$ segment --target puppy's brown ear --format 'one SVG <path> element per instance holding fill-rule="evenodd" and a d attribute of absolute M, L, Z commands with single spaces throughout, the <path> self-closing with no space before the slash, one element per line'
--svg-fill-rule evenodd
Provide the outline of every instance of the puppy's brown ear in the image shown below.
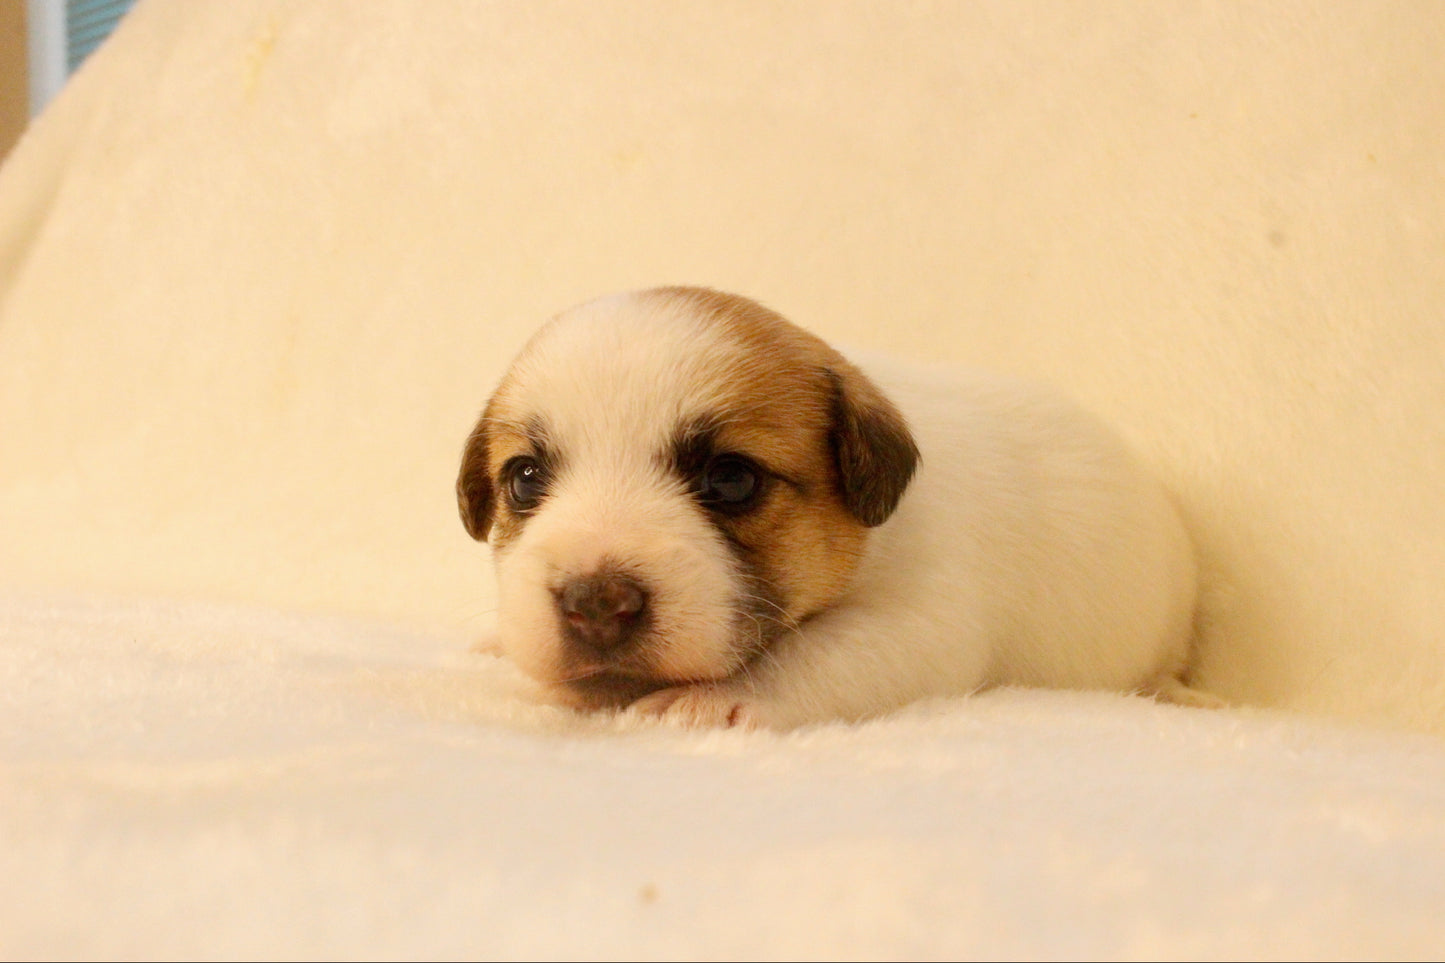
<path fill-rule="evenodd" d="M 850 364 L 844 363 L 827 370 L 832 389 L 830 438 L 845 506 L 858 521 L 870 528 L 886 521 L 896 508 L 916 469 L 920 454 L 902 415 L 870 380 Z"/>
<path fill-rule="evenodd" d="M 465 447 L 456 486 L 459 510 L 462 521 L 468 533 L 477 541 L 485 541 L 492 523 L 493 490 L 488 468 L 488 441 L 486 428 L 487 420 L 484 415 L 470 434 Z"/>

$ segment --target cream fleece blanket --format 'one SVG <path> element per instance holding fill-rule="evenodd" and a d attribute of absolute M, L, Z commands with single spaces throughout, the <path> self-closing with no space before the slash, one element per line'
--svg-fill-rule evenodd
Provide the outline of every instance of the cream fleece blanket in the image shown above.
<path fill-rule="evenodd" d="M 1184 710 L 1117 695 L 1019 691 L 920 705 L 887 720 L 778 735 L 627 727 L 524 703 L 506 666 L 421 634 L 362 623 L 204 605 L 6 598 L 0 606 L 0 723 L 5 734 L 0 790 L 0 951 L 5 958 L 533 958 L 674 959 L 831 958 L 1438 959 L 1445 942 L 1445 751 L 1433 736 L 1381 734 L 1269 716 Z"/>
<path fill-rule="evenodd" d="M 1445 57 L 1445 11 L 1433 3 L 793 4 L 143 0 L 0 169 L 0 955 L 71 955 L 1108 956 L 1422 956 L 1445 950 L 1445 614 Z M 543 316 L 600 292 L 668 282 L 712 284 L 756 297 L 830 339 L 908 355 L 959 360 L 1056 382 L 1117 425 L 1179 494 L 1212 577 L 1202 681 L 1243 708 L 1197 713 L 1106 695 L 1010 692 L 919 706 L 893 719 L 782 736 L 636 730 L 531 705 L 505 666 L 466 649 L 493 606 L 485 556 L 457 523 L 450 487 L 462 438 L 501 366 Z"/>

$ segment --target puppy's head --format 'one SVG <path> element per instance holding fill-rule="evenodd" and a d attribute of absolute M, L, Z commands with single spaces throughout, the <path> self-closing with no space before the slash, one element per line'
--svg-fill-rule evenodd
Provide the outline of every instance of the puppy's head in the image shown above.
<path fill-rule="evenodd" d="M 457 486 L 461 518 L 472 537 L 492 544 L 498 579 L 502 649 L 526 671 L 578 706 L 621 705 L 659 687 L 730 676 L 781 634 L 839 599 L 857 566 L 868 530 L 892 514 L 913 474 L 918 453 L 901 415 L 862 374 L 828 345 L 751 300 L 704 289 L 666 288 L 604 298 L 563 313 L 538 332 L 509 369 L 467 441 Z"/>

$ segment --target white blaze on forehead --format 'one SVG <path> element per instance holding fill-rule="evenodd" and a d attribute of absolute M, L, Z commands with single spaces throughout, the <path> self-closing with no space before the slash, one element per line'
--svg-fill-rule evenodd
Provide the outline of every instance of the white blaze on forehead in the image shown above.
<path fill-rule="evenodd" d="M 629 294 L 609 297 L 580 306 L 555 319 L 533 338 L 511 371 L 511 396 L 540 418 L 551 440 L 567 458 L 621 456 L 628 461 L 662 452 L 680 426 L 700 416 L 716 413 L 747 350 L 727 337 L 721 325 L 708 323 L 667 298 L 640 298 Z"/>

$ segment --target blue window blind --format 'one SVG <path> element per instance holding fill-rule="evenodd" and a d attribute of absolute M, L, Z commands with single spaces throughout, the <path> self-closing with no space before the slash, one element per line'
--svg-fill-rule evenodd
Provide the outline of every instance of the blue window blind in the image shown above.
<path fill-rule="evenodd" d="M 65 0 L 66 18 L 65 26 L 67 67 L 72 73 L 96 47 L 110 34 L 121 17 L 132 5 L 135 0 Z"/>

